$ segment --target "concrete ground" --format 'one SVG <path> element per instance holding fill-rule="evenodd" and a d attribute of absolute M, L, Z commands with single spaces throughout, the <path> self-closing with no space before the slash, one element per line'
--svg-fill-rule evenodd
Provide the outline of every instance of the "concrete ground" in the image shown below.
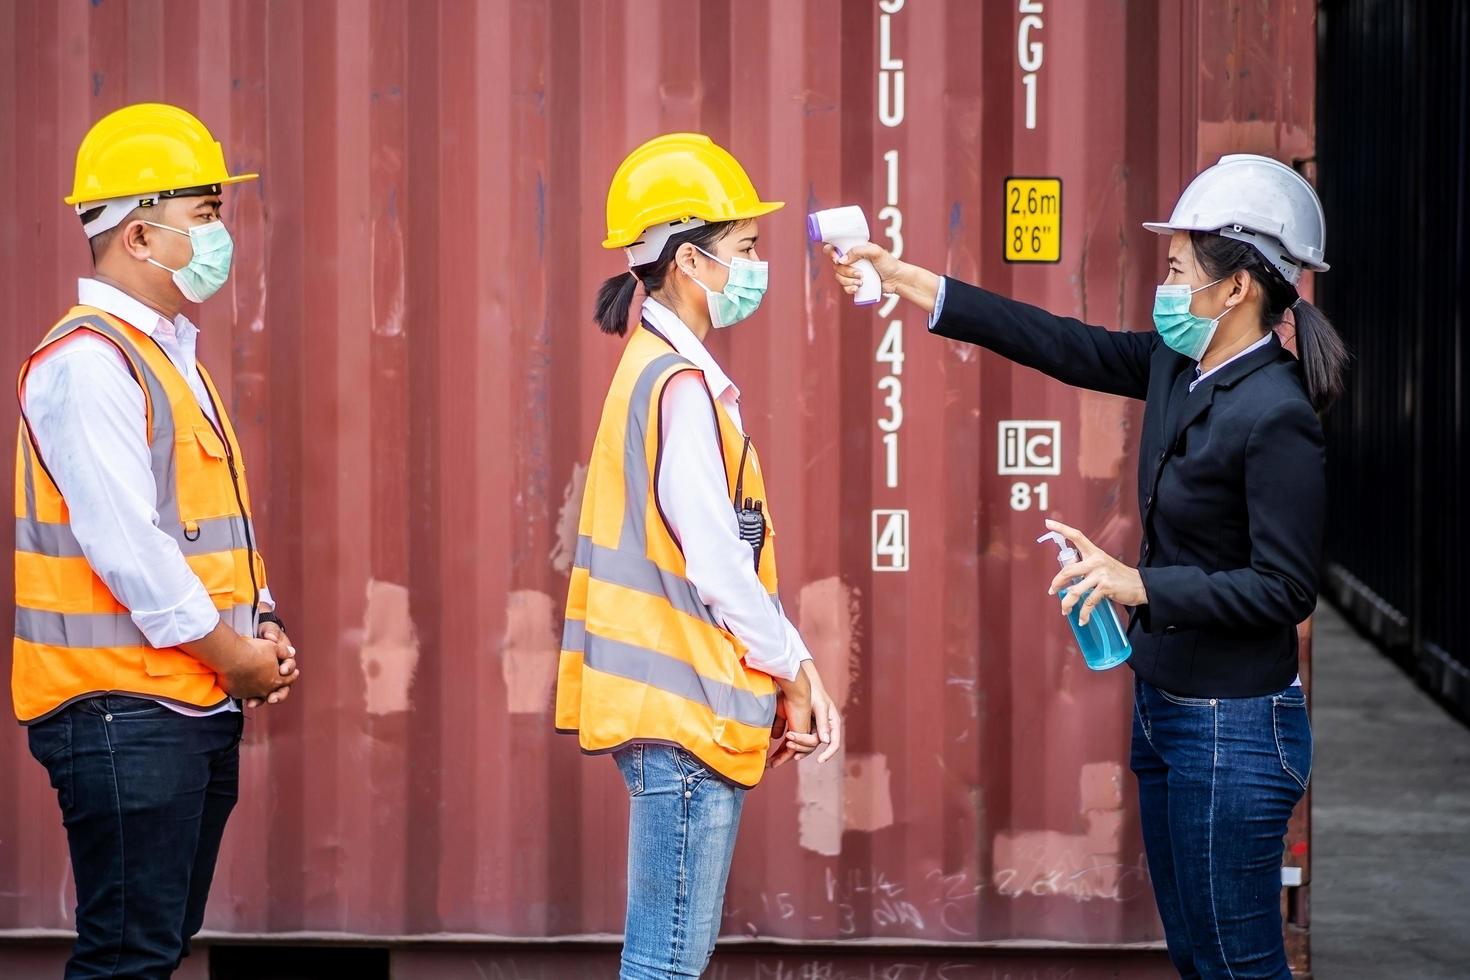
<path fill-rule="evenodd" d="M 1311 939 L 1316 980 L 1462 980 L 1470 979 L 1470 730 L 1449 716 L 1324 603 L 1315 618 L 1313 715 L 1315 744 Z"/>

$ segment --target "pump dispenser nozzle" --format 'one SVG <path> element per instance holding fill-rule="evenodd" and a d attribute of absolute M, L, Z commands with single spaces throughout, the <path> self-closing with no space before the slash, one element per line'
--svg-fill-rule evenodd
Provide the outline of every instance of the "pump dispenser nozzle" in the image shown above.
<path fill-rule="evenodd" d="M 1055 543 L 1059 549 L 1058 560 L 1060 565 L 1064 566 L 1072 564 L 1079 560 L 1079 553 L 1061 533 L 1053 531 L 1048 532 L 1037 539 L 1037 543 L 1043 543 L 1050 540 Z"/>

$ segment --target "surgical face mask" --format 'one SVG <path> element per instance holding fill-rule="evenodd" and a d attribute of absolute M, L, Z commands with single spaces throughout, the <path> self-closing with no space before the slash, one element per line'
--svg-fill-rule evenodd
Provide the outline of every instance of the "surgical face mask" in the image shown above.
<path fill-rule="evenodd" d="M 720 291 L 711 290 L 686 270 L 688 276 L 705 291 L 712 324 L 716 328 L 726 328 L 747 318 L 758 308 L 768 287 L 768 262 L 735 258 L 727 263 L 699 247 L 700 252 L 730 270 L 726 286 Z"/>
<path fill-rule="evenodd" d="M 233 242 L 223 223 L 216 220 L 184 230 L 149 221 L 145 224 L 189 237 L 193 251 L 191 260 L 181 269 L 172 269 L 149 257 L 148 262 L 171 273 L 175 284 L 186 299 L 195 303 L 202 303 L 216 293 L 227 281 L 232 262 Z"/>
<path fill-rule="evenodd" d="M 1192 290 L 1188 284 L 1162 285 L 1157 286 L 1153 317 L 1157 331 L 1165 344 L 1182 355 L 1198 362 L 1205 354 L 1223 316 L 1229 312 L 1229 307 L 1213 319 L 1197 316 L 1191 312 L 1192 295 L 1217 284 L 1224 279 L 1218 280 Z"/>

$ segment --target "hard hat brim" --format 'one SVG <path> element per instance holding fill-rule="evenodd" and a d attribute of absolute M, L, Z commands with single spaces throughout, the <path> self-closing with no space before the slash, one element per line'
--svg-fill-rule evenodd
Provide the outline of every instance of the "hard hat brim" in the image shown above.
<path fill-rule="evenodd" d="M 1224 234 L 1224 228 L 1207 225 L 1198 226 L 1171 222 L 1143 222 L 1142 227 L 1158 235 L 1170 235 L 1176 232 L 1203 232 L 1213 234 Z M 1328 264 L 1320 260 L 1293 256 L 1284 248 L 1275 237 L 1265 233 L 1253 233 L 1258 234 L 1277 243 L 1283 253 L 1301 268 L 1317 272 L 1325 272 L 1331 268 Z M 1234 237 L 1251 244 L 1255 244 L 1251 238 L 1245 238 L 1235 235 L 1228 235 L 1225 237 Z"/>
<path fill-rule="evenodd" d="M 785 202 L 770 201 L 746 208 L 735 214 L 713 215 L 695 213 L 669 218 L 670 222 L 681 218 L 700 218 L 708 223 L 732 221 L 737 222 L 751 220 L 772 213 L 785 207 Z M 630 231 L 626 230 L 615 236 L 609 236 L 602 244 L 603 248 L 611 250 L 629 247 L 639 241 L 648 229 L 640 228 Z"/>
<path fill-rule="evenodd" d="M 150 194 L 161 194 L 178 188 L 162 188 L 155 186 L 140 186 L 133 188 L 125 188 L 114 194 L 99 200 L 109 200 L 120 197 L 139 196 L 146 196 Z M 216 183 L 222 186 L 257 180 L 261 176 L 257 173 L 250 173 L 225 177 L 208 183 Z M 73 206 L 86 203 L 93 203 L 92 199 L 84 198 L 75 194 L 64 197 L 64 203 Z"/>

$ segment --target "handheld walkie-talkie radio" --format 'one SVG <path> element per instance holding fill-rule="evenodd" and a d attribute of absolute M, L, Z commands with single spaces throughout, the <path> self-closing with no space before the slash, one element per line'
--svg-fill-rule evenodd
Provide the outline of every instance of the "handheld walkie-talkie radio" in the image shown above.
<path fill-rule="evenodd" d="M 755 569 L 759 573 L 761 552 L 766 538 L 766 520 L 763 508 L 763 501 L 743 497 L 743 480 L 745 465 L 750 446 L 750 439 L 747 435 L 744 443 L 734 497 L 734 501 L 740 538 L 752 547 Z"/>

